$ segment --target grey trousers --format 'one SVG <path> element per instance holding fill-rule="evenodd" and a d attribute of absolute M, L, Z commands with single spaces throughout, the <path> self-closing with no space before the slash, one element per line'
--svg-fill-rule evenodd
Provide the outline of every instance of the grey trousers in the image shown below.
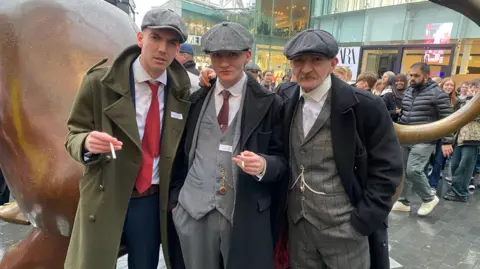
<path fill-rule="evenodd" d="M 428 179 L 424 173 L 424 169 L 432 154 L 435 148 L 435 144 L 417 144 L 415 145 L 407 146 L 403 147 L 403 152 L 404 166 L 406 170 L 406 178 L 405 185 L 400 196 L 399 201 L 409 206 L 410 201 L 408 199 L 412 191 L 415 191 L 425 203 L 433 200 L 435 195 L 432 192 Z"/>
<path fill-rule="evenodd" d="M 186 212 L 180 204 L 174 209 L 172 217 L 178 235 L 186 268 L 187 269 L 222 269 L 226 268 L 228 257 L 232 227 L 229 221 L 220 214 L 217 210 L 213 210 L 200 220 L 195 220 Z"/>
<path fill-rule="evenodd" d="M 370 269 L 370 258 L 368 237 L 363 236 L 354 230 L 349 222 L 324 230 L 319 230 L 313 225 L 305 219 L 301 219 L 298 223 L 289 222 L 289 243 L 290 261 L 293 269 Z"/>

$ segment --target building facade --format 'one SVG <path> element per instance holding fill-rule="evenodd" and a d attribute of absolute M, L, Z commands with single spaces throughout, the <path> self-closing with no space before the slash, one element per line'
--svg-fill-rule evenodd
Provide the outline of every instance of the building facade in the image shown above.
<path fill-rule="evenodd" d="M 480 74 L 480 27 L 460 13 L 424 0 L 313 0 L 310 22 L 310 27 L 326 30 L 334 35 L 342 47 L 356 48 L 358 52 L 355 59 L 358 72 L 371 71 L 380 75 L 389 70 L 399 73 L 405 73 L 413 63 L 422 61 L 430 64 L 433 76 L 445 77 L 457 74 Z"/>
<path fill-rule="evenodd" d="M 251 31 L 255 38 L 252 60 L 264 70 L 272 70 L 276 79 L 280 79 L 289 69 L 289 62 L 283 55 L 283 49 L 287 41 L 297 33 L 308 28 L 314 28 L 326 30 L 336 37 L 341 47 L 339 54 L 340 64 L 352 68 L 354 81 L 357 74 L 366 71 L 376 72 L 380 77 L 385 71 L 391 70 L 397 73 L 406 72 L 413 63 L 421 61 L 428 62 L 432 68 L 432 76 L 444 77 L 456 74 L 480 74 L 480 27 L 464 16 L 452 10 L 432 3 L 426 0 L 171 0 L 161 6 L 173 9 L 183 17 L 187 25 L 190 36 L 188 42 L 193 45 L 196 53 L 195 59 L 199 68 L 210 65 L 209 58 L 200 51 L 201 36 L 214 25 L 223 21 L 233 21 L 241 24 Z"/>

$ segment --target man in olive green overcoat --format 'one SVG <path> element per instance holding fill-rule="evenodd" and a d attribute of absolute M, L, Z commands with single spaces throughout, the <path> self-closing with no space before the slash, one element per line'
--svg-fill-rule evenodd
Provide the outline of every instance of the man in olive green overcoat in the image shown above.
<path fill-rule="evenodd" d="M 175 239 L 167 207 L 169 189 L 172 167 L 184 128 L 190 105 L 187 101 L 191 86 L 186 70 L 174 59 L 181 45 L 187 38 L 187 31 L 183 20 L 171 10 L 153 9 L 146 14 L 137 37 L 137 45 L 126 48 L 113 62 L 110 67 L 100 67 L 106 60 L 89 69 L 77 94 L 68 122 L 68 134 L 64 145 L 73 158 L 84 165 L 84 174 L 79 183 L 80 198 L 65 264 L 65 269 L 115 269 L 120 243 L 127 247 L 129 258 L 129 269 L 156 269 L 158 264 L 160 243 L 162 243 L 165 260 L 169 268 L 176 268 L 172 257 L 179 254 L 175 251 L 169 251 L 168 241 Z"/>

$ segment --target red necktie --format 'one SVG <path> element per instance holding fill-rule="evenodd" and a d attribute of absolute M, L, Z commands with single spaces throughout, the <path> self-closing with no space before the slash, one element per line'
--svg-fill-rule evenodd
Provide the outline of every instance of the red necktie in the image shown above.
<path fill-rule="evenodd" d="M 222 91 L 223 100 L 223 104 L 221 108 L 217 117 L 218 122 L 220 126 L 221 132 L 223 133 L 227 130 L 228 126 L 229 112 L 229 98 L 231 94 L 229 91 L 225 90 Z"/>
<path fill-rule="evenodd" d="M 160 152 L 160 126 L 161 122 L 160 116 L 158 94 L 158 90 L 159 86 L 147 81 L 147 83 L 152 91 L 152 98 L 145 122 L 144 133 L 142 141 L 142 149 L 143 157 L 139 173 L 137 177 L 135 186 L 138 192 L 141 193 L 145 192 L 152 184 L 152 179 L 154 158 L 159 156 Z"/>

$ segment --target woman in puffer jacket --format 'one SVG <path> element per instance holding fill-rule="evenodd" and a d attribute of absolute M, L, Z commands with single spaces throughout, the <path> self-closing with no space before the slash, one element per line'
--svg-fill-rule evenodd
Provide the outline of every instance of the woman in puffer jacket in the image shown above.
<path fill-rule="evenodd" d="M 460 129 L 455 136 L 455 143 L 451 166 L 452 172 L 452 184 L 450 189 L 446 194 L 444 198 L 447 200 L 465 202 L 468 200 L 469 194 L 468 188 L 471 181 L 471 177 L 474 171 L 480 147 L 480 115 L 477 118 Z M 470 86 L 470 91 L 466 99 L 465 105 L 476 95 L 480 94 L 480 79 L 474 79 Z"/>

